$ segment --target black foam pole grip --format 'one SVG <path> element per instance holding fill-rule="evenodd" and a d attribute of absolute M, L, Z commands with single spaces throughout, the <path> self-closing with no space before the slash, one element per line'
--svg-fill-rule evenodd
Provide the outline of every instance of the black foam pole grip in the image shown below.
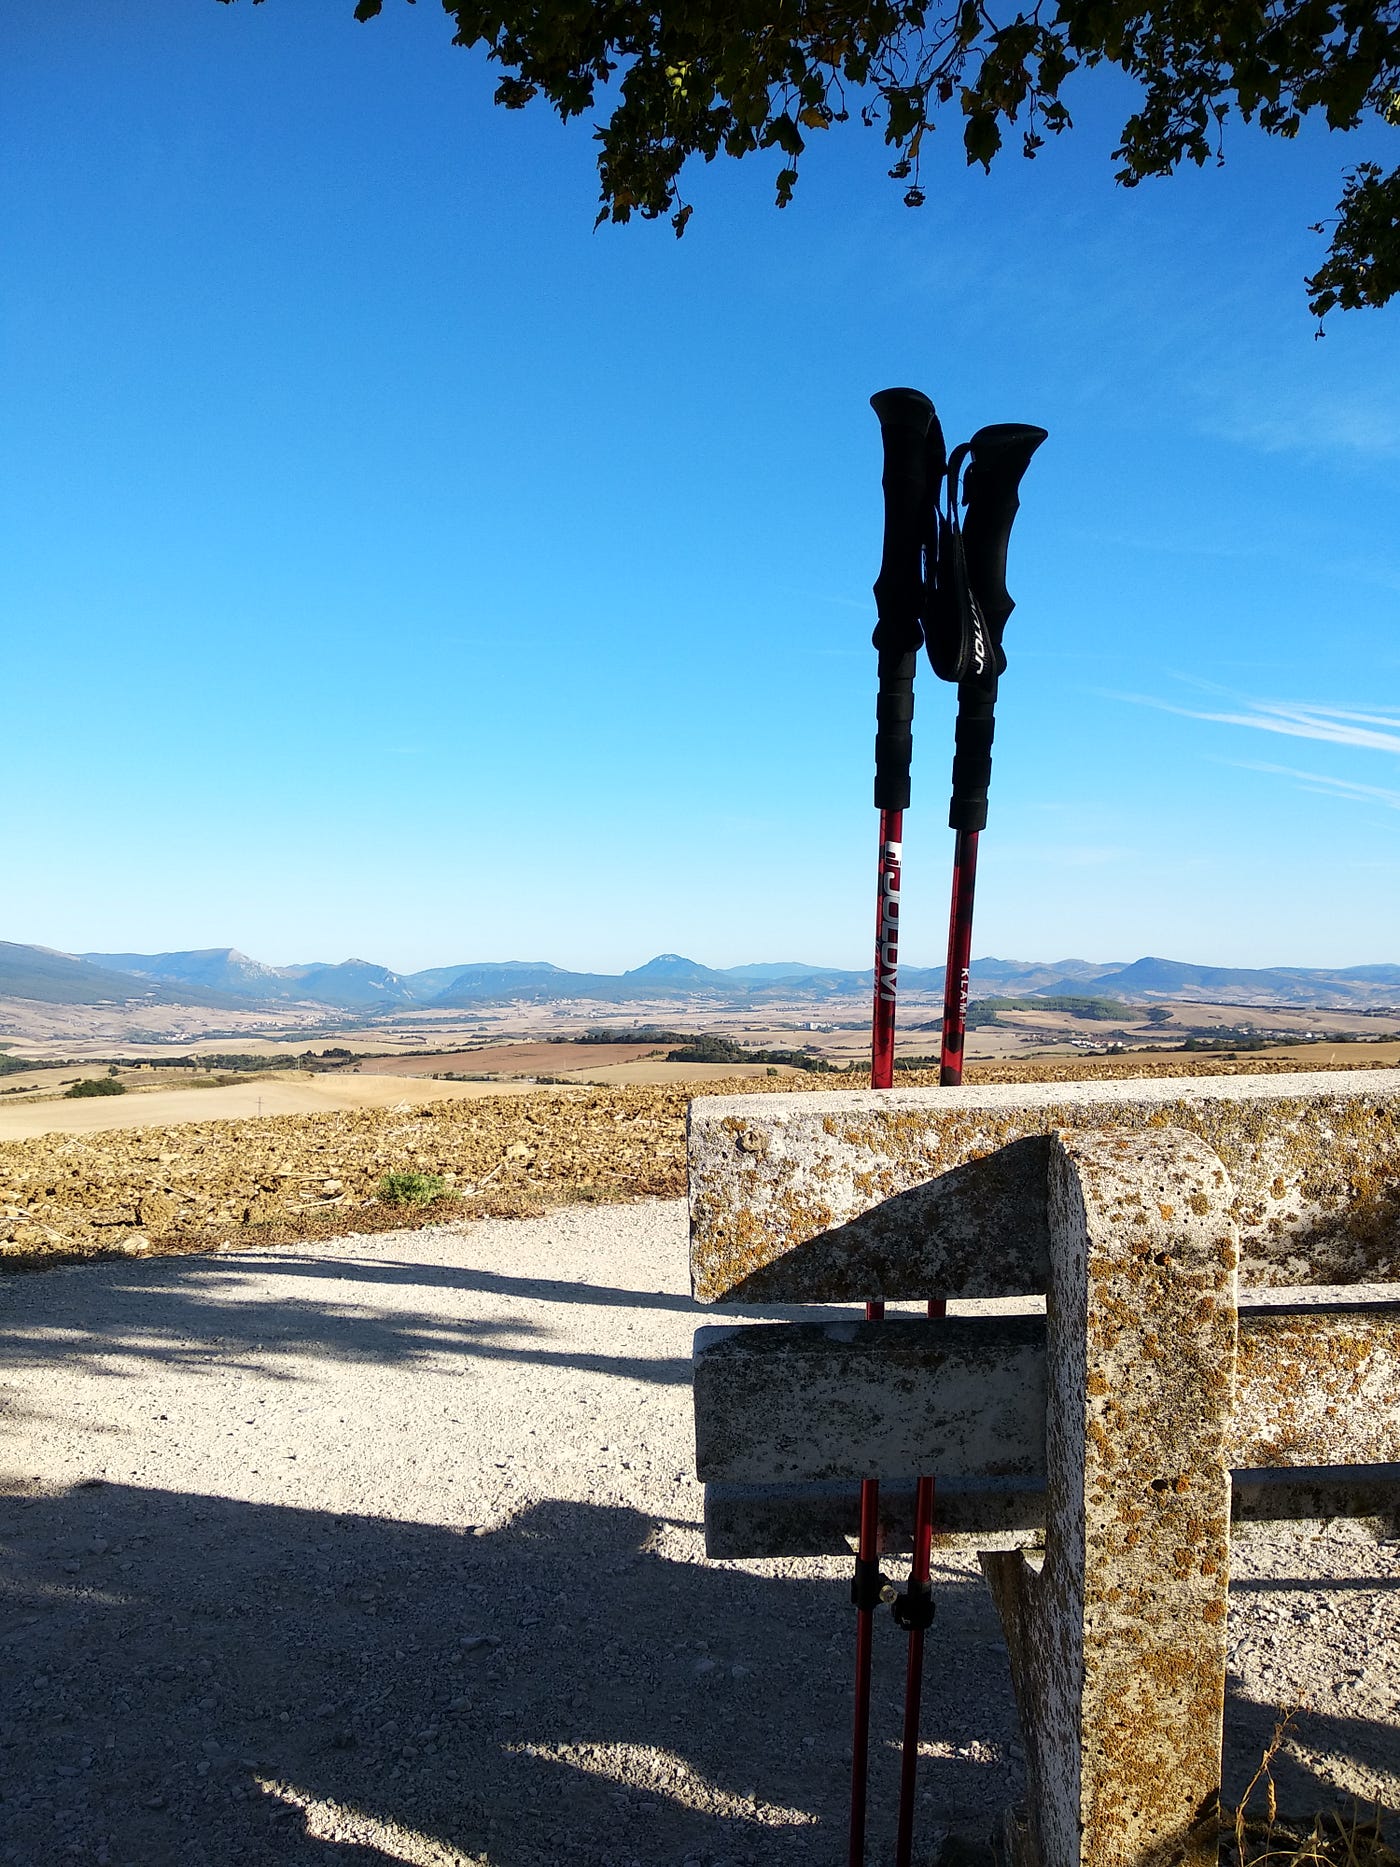
<path fill-rule="evenodd" d="M 998 648 L 1007 621 L 1015 605 L 1006 585 L 1009 537 L 1019 506 L 1019 486 L 1035 451 L 1047 437 L 1044 429 L 1026 424 L 993 424 L 978 431 L 970 441 L 971 459 L 964 478 L 964 493 L 967 505 L 963 534 L 967 573 L 971 587 Z"/>
<path fill-rule="evenodd" d="M 987 823 L 989 786 L 991 777 L 995 695 L 978 684 L 964 683 L 959 690 L 959 709 L 956 722 L 949 825 L 954 830 L 981 831 Z"/>
<path fill-rule="evenodd" d="M 909 808 L 912 750 L 913 684 L 917 661 L 916 651 L 899 654 L 886 651 L 879 656 L 879 680 L 875 750 L 874 802 L 877 809 L 901 811 Z"/>
<path fill-rule="evenodd" d="M 883 455 L 884 531 L 882 561 L 874 588 L 878 618 L 873 637 L 879 668 L 874 798 L 877 809 L 901 811 L 909 807 L 912 746 L 913 680 L 923 636 L 921 620 L 924 534 L 929 495 L 927 437 L 935 418 L 932 402 L 920 392 L 906 387 L 881 391 L 870 399 L 881 428 Z"/>
<path fill-rule="evenodd" d="M 922 551 L 926 504 L 928 500 L 926 438 L 934 417 L 933 404 L 920 391 L 891 388 L 870 398 L 881 427 L 883 458 L 884 529 L 882 559 L 874 588 L 878 618 L 872 644 L 882 653 L 916 650 L 921 646 Z"/>

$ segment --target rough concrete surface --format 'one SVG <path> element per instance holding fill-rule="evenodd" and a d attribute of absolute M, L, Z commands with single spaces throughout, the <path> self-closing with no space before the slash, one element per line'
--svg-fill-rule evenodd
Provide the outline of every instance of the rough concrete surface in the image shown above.
<path fill-rule="evenodd" d="M 1225 1689 L 1231 1482 L 1225 1456 L 1236 1350 L 1238 1237 L 1230 1215 L 1234 1192 L 1215 1154 L 1192 1136 L 1167 1129 L 1147 1134 L 1077 1133 L 1052 1138 L 1045 1437 L 1047 1488 L 1045 1556 L 1038 1569 L 1019 1550 L 985 1558 L 983 1565 L 1005 1625 L 1031 1772 L 1029 1857 L 1046 1867 L 1210 1867 L 1219 1848 L 1211 1818 L 1220 1781 Z"/>
<path fill-rule="evenodd" d="M 785 1484 L 843 1478 L 905 1479 L 918 1471 L 935 1470 L 943 1477 L 1044 1476 L 1045 1342 L 1042 1317 L 998 1317 L 890 1318 L 880 1322 L 797 1323 L 701 1329 L 696 1333 L 694 1375 L 697 1473 L 705 1481 Z"/>
<path fill-rule="evenodd" d="M 1294 1073 L 1266 1080 L 1231 1078 L 1109 1082 L 981 1084 L 939 1090 L 845 1091 L 814 1096 L 699 1097 L 688 1114 L 693 1285 L 705 1301 L 821 1302 L 956 1295 L 995 1296 L 1044 1291 L 1048 1255 L 1045 1194 L 1050 1132 L 1113 1127 L 1131 1134 L 1172 1126 L 1198 1136 L 1220 1157 L 1234 1184 L 1243 1280 L 1258 1286 L 1400 1280 L 1400 1070 Z"/>
<path fill-rule="evenodd" d="M 657 1202 L 234 1254 L 110 1262 L 9 1279 L 0 1287 L 8 1492 L 0 1501 L 7 1595 L 0 1613 L 0 1858 L 10 1867 L 436 1862 L 597 1867 L 787 1867 L 843 1860 L 852 1632 L 845 1561 L 704 1563 L 691 1425 L 690 1341 L 703 1312 L 687 1296 L 684 1207 Z M 1282 1703 L 1312 1699 L 1276 1773 L 1285 1810 L 1350 1792 L 1400 1806 L 1400 1549 L 1337 1532 L 1316 1538 L 1281 1530 L 1239 1547 L 1231 1599 L 1227 1795 L 1247 1782 Z M 1021 1758 L 1002 1637 L 973 1555 L 935 1560 L 939 1616 L 928 1645 L 920 1858 L 946 1825 L 976 1823 L 1021 1791 Z M 877 1627 L 871 1862 L 890 1857 L 905 1640 L 884 1616 Z"/>
<path fill-rule="evenodd" d="M 698 1475 L 709 1483 L 787 1485 L 866 1476 L 899 1482 L 918 1470 L 935 1470 L 944 1478 L 1044 1478 L 1046 1329 L 1039 1315 L 701 1328 L 696 1334 L 694 1370 Z M 1227 1421 L 1226 1464 L 1237 1470 L 1357 1466 L 1400 1467 L 1400 1285 L 1362 1285 L 1299 1291 L 1297 1305 L 1246 1309 L 1239 1315 L 1239 1369 L 1223 1363 L 1220 1377 L 1235 1380 Z"/>

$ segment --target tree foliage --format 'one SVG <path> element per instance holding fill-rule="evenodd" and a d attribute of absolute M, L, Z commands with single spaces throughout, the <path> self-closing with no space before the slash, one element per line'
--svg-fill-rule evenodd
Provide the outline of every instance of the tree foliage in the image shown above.
<path fill-rule="evenodd" d="M 832 1066 L 825 1058 L 814 1052 L 806 1050 L 748 1048 L 712 1031 L 695 1035 L 679 1048 L 670 1051 L 665 1060 L 674 1063 L 712 1063 L 716 1064 L 753 1063 L 768 1065 L 782 1065 L 801 1070 L 820 1073 L 830 1072 Z"/>
<path fill-rule="evenodd" d="M 1339 132 L 1382 123 L 1400 129 L 1400 0 L 1040 0 L 1027 12 L 999 0 L 718 0 L 442 0 L 460 46 L 481 48 L 503 71 L 494 96 L 508 109 L 543 100 L 566 120 L 599 107 L 600 221 L 669 215 L 679 235 L 692 214 L 680 185 L 687 160 L 777 152 L 776 202 L 790 202 L 808 138 L 854 117 L 881 128 L 909 206 L 923 203 L 919 160 L 939 118 L 960 122 L 966 160 L 987 168 L 1012 135 L 1028 158 L 1073 124 L 1064 93 L 1073 73 L 1101 65 L 1117 66 L 1140 86 L 1140 104 L 1124 125 L 1114 155 L 1117 179 L 1128 187 L 1190 163 L 1221 161 L 1227 121 L 1234 115 L 1272 135 L 1291 139 L 1310 115 Z M 1336 214 L 1314 230 L 1332 232 L 1328 256 L 1306 283 L 1313 312 L 1384 304 L 1400 290 L 1400 171 L 1363 160 L 1346 172 Z M 357 0 L 356 18 L 377 16 L 385 0 Z"/>

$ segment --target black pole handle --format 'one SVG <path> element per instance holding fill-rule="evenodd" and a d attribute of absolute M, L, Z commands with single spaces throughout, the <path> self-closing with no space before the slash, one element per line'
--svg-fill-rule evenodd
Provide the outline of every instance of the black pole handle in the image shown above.
<path fill-rule="evenodd" d="M 1014 605 L 1006 584 L 1008 542 L 1019 504 L 1019 486 L 1033 455 L 1048 435 L 1040 427 L 1011 423 L 990 425 L 976 432 L 968 446 L 969 461 L 962 480 L 966 511 L 961 530 L 967 585 L 991 644 L 984 673 L 960 681 L 949 824 L 954 830 L 978 832 L 986 826 L 999 674 L 1007 665 L 1001 638 Z"/>
<path fill-rule="evenodd" d="M 1034 453 L 1047 437 L 1045 429 L 1025 424 L 1004 423 L 981 428 L 971 439 L 969 463 L 962 480 L 966 511 L 962 526 L 964 553 L 970 587 L 999 652 L 1004 627 L 1015 605 L 1006 585 L 1007 555 L 1011 530 L 1019 505 L 1019 486 Z"/>
<path fill-rule="evenodd" d="M 913 680 L 923 633 L 920 618 L 923 595 L 923 550 L 931 492 L 936 499 L 937 485 L 929 486 L 929 435 L 938 426 L 932 402 L 918 390 L 896 387 L 871 396 L 871 405 L 880 421 L 883 449 L 884 527 L 882 561 L 874 587 L 878 620 L 872 639 L 879 655 L 874 800 L 880 810 L 904 810 L 909 804 L 912 749 Z"/>

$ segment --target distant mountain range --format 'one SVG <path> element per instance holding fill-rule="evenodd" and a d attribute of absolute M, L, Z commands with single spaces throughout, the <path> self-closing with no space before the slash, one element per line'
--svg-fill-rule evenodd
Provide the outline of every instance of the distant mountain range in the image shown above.
<path fill-rule="evenodd" d="M 870 971 L 826 969 L 801 962 L 761 962 L 717 970 L 676 954 L 662 954 L 621 975 L 574 972 L 545 961 L 474 962 L 402 975 L 361 959 L 275 967 L 252 959 L 232 948 L 172 952 L 63 954 L 38 946 L 0 942 L 0 997 L 73 1005 L 150 1003 L 261 1010 L 307 1004 L 354 1014 L 572 1000 L 601 1002 L 690 1001 L 739 1006 L 800 997 L 807 1000 L 864 997 L 873 985 Z M 1364 1009 L 1400 1003 L 1400 964 L 1383 964 L 1338 969 L 1218 968 L 1148 956 L 1131 963 L 1028 962 L 983 958 L 972 963 L 975 993 L 1029 995 L 1088 993 L 1140 1002 L 1164 999 L 1215 1000 L 1240 1004 Z M 904 967 L 900 980 L 907 990 L 941 991 L 943 968 Z"/>

